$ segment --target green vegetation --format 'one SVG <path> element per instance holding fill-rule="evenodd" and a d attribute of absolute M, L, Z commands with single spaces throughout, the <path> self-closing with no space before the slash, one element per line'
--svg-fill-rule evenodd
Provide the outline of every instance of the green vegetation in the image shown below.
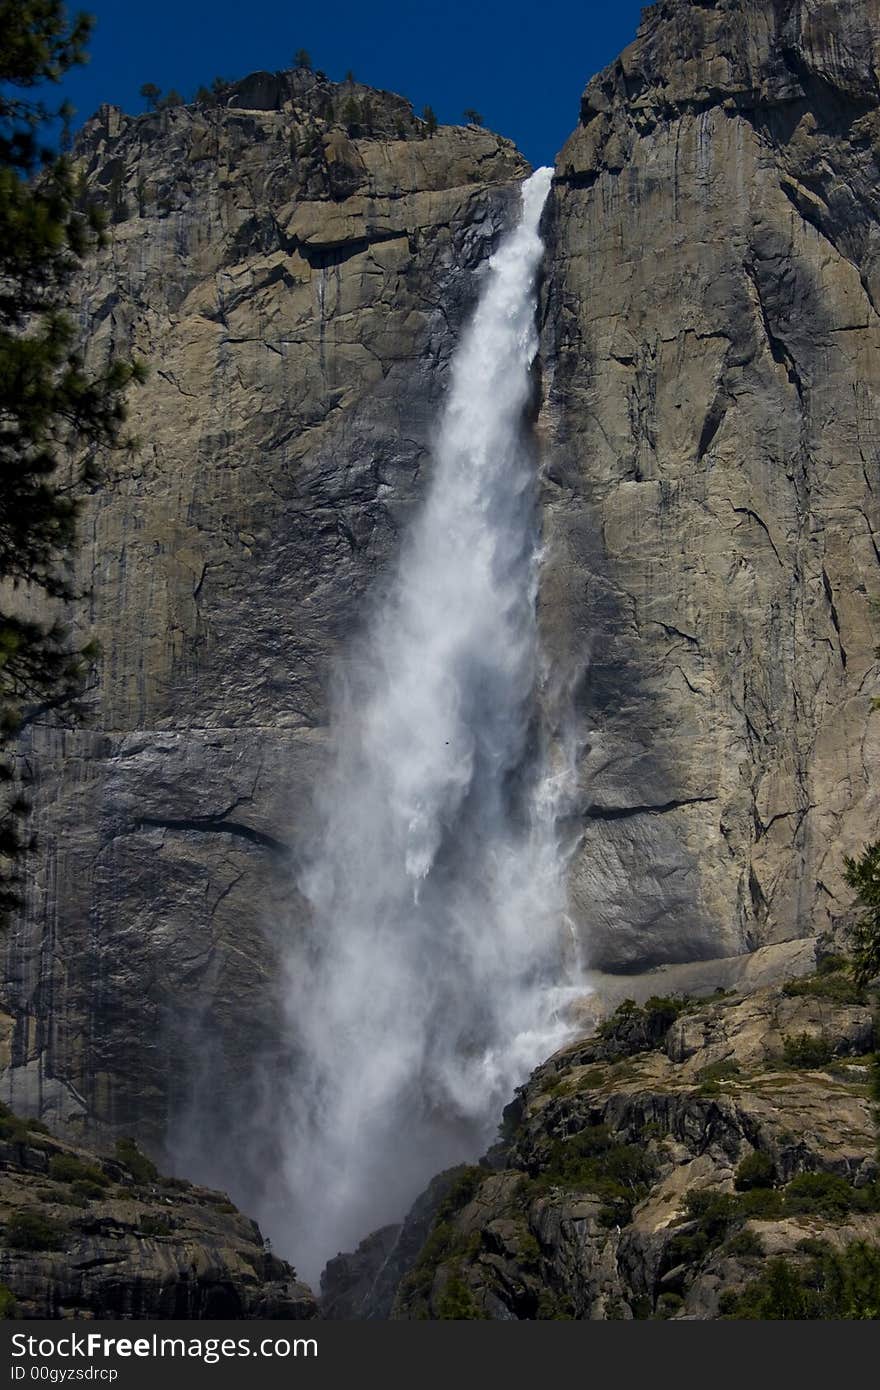
<path fill-rule="evenodd" d="M 130 1137 L 118 1139 L 115 1146 L 115 1156 L 129 1171 L 137 1182 L 144 1183 L 152 1183 L 158 1180 L 159 1174 L 156 1166 L 139 1148 L 135 1140 Z"/>
<path fill-rule="evenodd" d="M 832 1049 L 825 1038 L 803 1032 L 796 1035 L 784 1035 L 783 1040 L 783 1063 L 794 1069 L 821 1069 L 828 1065 L 833 1055 Z"/>
<path fill-rule="evenodd" d="M 476 1165 L 471 1165 L 460 1170 L 437 1208 L 436 1220 L 440 1222 L 451 1219 L 469 1203 L 488 1174 L 486 1170 Z"/>
<path fill-rule="evenodd" d="M 17 1317 L 17 1303 L 13 1292 L 4 1284 L 0 1284 L 0 1320 L 9 1320 Z"/>
<path fill-rule="evenodd" d="M 27 1122 L 14 1115 L 6 1106 L 0 1103 L 0 1139 L 11 1142 L 27 1142 L 29 1137 L 29 1127 Z"/>
<path fill-rule="evenodd" d="M 750 1229 L 744 1229 L 734 1234 L 727 1242 L 724 1248 L 727 1255 L 739 1257 L 761 1257 L 765 1254 L 763 1244 L 759 1236 Z"/>
<path fill-rule="evenodd" d="M 441 1264 L 452 1264 L 452 1277 L 460 1276 L 462 1261 L 477 1254 L 481 1243 L 479 1234 L 467 1240 L 457 1232 L 449 1219 L 438 1222 L 434 1225 L 419 1254 L 417 1262 L 401 1283 L 400 1294 L 417 1304 L 427 1300 L 430 1296 L 437 1270 Z"/>
<path fill-rule="evenodd" d="M 74 1155 L 66 1154 L 54 1154 L 50 1160 L 47 1174 L 52 1180 L 77 1185 L 83 1184 L 98 1189 L 99 1195 L 109 1184 L 109 1177 L 96 1165 L 84 1163 Z M 81 1195 L 91 1195 L 84 1191 Z"/>
<path fill-rule="evenodd" d="M 789 981 L 783 987 L 783 994 L 789 997 L 812 997 L 826 999 L 838 1004 L 864 1004 L 866 1000 L 864 987 L 854 981 L 845 956 L 831 955 L 822 959 L 816 972 L 812 975 Z"/>
<path fill-rule="evenodd" d="M 682 1013 L 695 1007 L 697 1003 L 686 996 L 652 996 L 640 1007 L 631 999 L 624 1000 L 609 1018 L 602 1021 L 597 1028 L 595 1036 L 609 1058 L 634 1055 L 657 1048 L 662 1042 L 669 1028 Z"/>
<path fill-rule="evenodd" d="M 466 1289 L 461 1278 L 461 1262 L 473 1259 L 482 1247 L 479 1231 L 467 1237 L 455 1229 L 454 1218 L 468 1204 L 487 1175 L 486 1170 L 475 1165 L 454 1170 L 448 1187 L 437 1207 L 434 1223 L 414 1267 L 401 1283 L 400 1292 L 418 1308 L 430 1297 L 437 1269 L 442 1264 L 452 1265 L 445 1291 L 450 1290 L 448 1308 L 463 1306 L 456 1291 L 457 1281 Z M 442 1317 L 482 1316 L 478 1313 L 445 1312 Z M 421 1310 L 427 1317 L 426 1306 Z"/>
<path fill-rule="evenodd" d="M 699 1084 L 697 1088 L 697 1093 L 703 1095 L 716 1095 L 723 1094 L 721 1082 L 737 1079 L 741 1074 L 740 1066 L 732 1059 L 724 1059 L 709 1065 L 698 1072 Z"/>
<path fill-rule="evenodd" d="M 138 1230 L 140 1234 L 150 1237 L 169 1236 L 173 1233 L 173 1228 L 168 1220 L 148 1214 L 143 1214 L 138 1221 Z"/>
<path fill-rule="evenodd" d="M 169 1189 L 179 1191 L 190 1191 L 193 1186 L 192 1182 L 184 1178 L 173 1176 L 162 1176 L 160 1179 L 162 1186 Z"/>
<path fill-rule="evenodd" d="M 435 113 L 433 109 L 430 105 L 426 105 L 423 110 L 422 118 L 426 126 L 426 132 L 429 138 L 433 138 L 438 128 L 438 121 Z"/>
<path fill-rule="evenodd" d="M 487 1314 L 480 1310 L 470 1289 L 459 1275 L 451 1275 L 447 1281 L 438 1302 L 437 1311 L 438 1318 L 442 1320 L 487 1320 Z"/>
<path fill-rule="evenodd" d="M 43 1135 L 49 1132 L 47 1127 L 41 1120 L 30 1118 L 19 1118 L 5 1103 L 0 1102 L 0 1139 L 9 1142 L 30 1143 L 38 1147 L 41 1146 L 39 1138 L 34 1139 L 34 1135 Z"/>
<path fill-rule="evenodd" d="M 799 1174 L 785 1188 L 785 1214 L 798 1214 L 819 1215 L 832 1220 L 840 1219 L 850 1212 L 872 1212 L 880 1210 L 880 1186 L 876 1182 L 855 1188 L 843 1178 L 834 1174 L 820 1172 Z"/>
<path fill-rule="evenodd" d="M 13 1213 L 6 1221 L 5 1236 L 6 1244 L 13 1249 L 35 1251 L 62 1249 L 67 1232 L 66 1228 L 43 1213 L 32 1209 L 22 1209 Z"/>
<path fill-rule="evenodd" d="M 735 1174 L 735 1187 L 739 1192 L 757 1188 L 769 1188 L 773 1186 L 776 1180 L 776 1173 L 775 1166 L 769 1155 L 762 1151 L 756 1150 L 740 1161 Z"/>
<path fill-rule="evenodd" d="M 530 1192 L 535 1195 L 545 1192 L 554 1186 L 593 1194 L 603 1200 L 602 1217 L 606 1225 L 623 1224 L 630 1220 L 634 1205 L 646 1195 L 655 1176 L 655 1165 L 644 1148 L 615 1140 L 606 1126 L 596 1125 L 583 1130 L 571 1137 L 554 1143 L 540 1172 L 529 1181 Z"/>
<path fill-rule="evenodd" d="M 79 1198 L 87 1201 L 104 1199 L 107 1195 L 103 1184 L 94 1182 L 89 1180 L 79 1180 L 71 1184 L 71 1190 L 74 1195 Z"/>
<path fill-rule="evenodd" d="M 681 1263 L 695 1263 L 701 1260 L 708 1252 L 724 1242 L 730 1234 L 733 1221 L 733 1202 L 728 1194 L 701 1190 L 688 1192 L 685 1201 L 686 1217 L 689 1229 L 673 1237 L 666 1246 L 666 1261 L 670 1268 Z"/>
<path fill-rule="evenodd" d="M 313 66 L 309 52 L 302 47 L 294 53 L 293 64 L 294 68 L 303 69 L 311 71 Z"/>
<path fill-rule="evenodd" d="M 88 1198 L 74 1191 L 76 1184 L 67 1189 L 60 1187 L 48 1188 L 40 1190 L 37 1195 L 40 1202 L 49 1205 L 60 1205 L 74 1207 L 82 1209 L 88 1206 Z M 102 1189 L 100 1195 L 106 1195 Z"/>
<path fill-rule="evenodd" d="M 748 1186 L 733 1194 L 707 1189 L 688 1192 L 685 1201 L 684 1230 L 668 1243 L 666 1255 L 667 1265 L 698 1262 L 712 1250 L 737 1238 L 743 1224 L 750 1219 L 770 1219 L 797 1215 L 818 1216 L 836 1223 L 849 1213 L 880 1212 L 880 1183 L 876 1182 L 857 1188 L 838 1175 L 826 1173 L 803 1173 L 792 1179 L 785 1187 L 776 1189 L 758 1185 L 757 1155 L 750 1155 L 737 1169 L 737 1187 L 743 1168 Z"/>
<path fill-rule="evenodd" d="M 158 106 L 161 95 L 161 89 L 154 83 L 150 82 L 146 82 L 139 88 L 139 94 L 147 104 L 148 110 L 156 110 Z"/>
<path fill-rule="evenodd" d="M 548 1288 L 544 1288 L 539 1296 L 535 1312 L 535 1320 L 549 1320 L 568 1321 L 575 1320 L 575 1310 L 570 1300 L 567 1296 L 559 1294 Z"/>
<path fill-rule="evenodd" d="M 463 113 L 464 121 L 468 124 L 478 126 L 483 126 L 483 118 L 479 112 L 472 108 L 466 108 Z"/>
<path fill-rule="evenodd" d="M 857 902 L 862 911 L 852 934 L 852 973 L 857 985 L 865 987 L 880 973 L 880 840 L 866 847 L 859 859 L 846 858 L 844 876 L 847 883 L 856 893 Z"/>
<path fill-rule="evenodd" d="M 601 1021 L 596 1027 L 595 1034 L 598 1038 L 609 1039 L 615 1039 L 619 1033 L 622 1023 L 642 1012 L 636 1004 L 635 1000 L 629 998 L 622 1001 L 608 1018 Z"/>
<path fill-rule="evenodd" d="M 771 1260 L 764 1271 L 739 1294 L 729 1290 L 721 1296 L 721 1316 L 734 1320 L 880 1320 L 880 1249 L 865 1242 L 853 1242 L 841 1253 L 820 1242 L 810 1241 L 802 1247 L 811 1257 L 805 1268 L 783 1257 Z"/>
<path fill-rule="evenodd" d="M 668 1291 L 661 1294 L 657 1303 L 657 1315 L 662 1320 L 672 1319 L 681 1309 L 684 1301 L 681 1295 L 675 1292 Z"/>
<path fill-rule="evenodd" d="M 360 129 L 361 113 L 357 101 L 350 95 L 343 104 L 342 113 L 342 121 L 349 136 L 353 137 L 357 135 Z"/>

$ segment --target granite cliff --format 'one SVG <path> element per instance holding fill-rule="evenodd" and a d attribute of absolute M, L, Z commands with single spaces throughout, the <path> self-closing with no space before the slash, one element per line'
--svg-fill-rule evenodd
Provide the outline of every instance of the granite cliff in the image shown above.
<path fill-rule="evenodd" d="M 325 751 L 328 673 L 416 498 L 450 351 L 474 302 L 479 272 L 514 206 L 526 164 L 510 144 L 478 128 L 443 128 L 431 137 L 403 99 L 302 71 L 256 75 L 230 88 L 220 105 L 174 108 L 134 119 L 107 107 L 85 127 L 76 150 L 84 176 L 112 216 L 111 241 L 82 280 L 80 311 L 93 362 L 122 347 L 151 361 L 150 382 L 132 400 L 131 424 L 140 446 L 84 504 L 81 579 L 90 596 L 81 620 L 104 647 L 86 716 L 76 728 L 35 720 L 21 747 L 40 845 L 29 866 L 25 912 L 6 940 L 4 1064 L 9 1103 L 74 1133 L 135 1133 L 161 1153 L 171 1113 L 187 1112 L 204 1038 L 211 1038 L 210 1095 L 199 1123 L 248 1151 L 259 1095 L 241 1105 L 248 1078 L 277 1046 L 274 930 L 287 928 L 294 893 L 288 851 L 296 853 Z M 350 101 L 369 119 L 348 133 L 337 118 Z"/>
<path fill-rule="evenodd" d="M 500 1140 L 479 1163 L 439 1174 L 401 1225 L 376 1232 L 353 1254 L 330 1261 L 322 1279 L 324 1316 L 335 1318 L 554 1320 L 876 1317 L 880 1282 L 880 1190 L 875 1109 L 878 1090 L 873 997 L 854 988 L 838 958 L 825 956 L 816 974 L 744 995 L 719 993 L 703 1000 L 654 996 L 641 1006 L 625 1001 L 589 1039 L 577 1041 L 537 1070 L 504 1113 Z"/>
<path fill-rule="evenodd" d="M 181 106 L 134 119 L 106 106 L 84 129 L 75 154 L 112 216 L 112 239 L 82 278 L 80 312 L 95 363 L 118 349 L 145 356 L 154 370 L 131 406 L 140 448 L 84 501 L 79 624 L 103 644 L 82 721 L 34 720 L 20 746 L 38 833 L 21 916 L 8 933 L 3 1000 L 3 1094 L 23 1114 L 43 1114 L 61 1133 L 105 1141 L 133 1131 L 159 1159 L 187 1128 L 198 1130 L 200 1178 L 225 1181 L 204 1159 L 222 1134 L 248 1196 L 273 1172 L 272 1092 L 257 1085 L 288 1060 L 280 1054 L 276 957 L 279 932 L 297 929 L 296 861 L 310 834 L 310 792 L 325 766 L 329 672 L 387 566 L 421 486 L 446 366 L 527 167 L 512 145 L 477 127 L 442 127 L 432 138 L 403 99 L 302 71 L 247 77 L 212 105 Z M 583 732 L 571 878 L 573 914 L 606 1003 L 653 992 L 652 966 L 677 988 L 770 982 L 812 967 L 812 938 L 839 932 L 851 913 L 841 862 L 877 834 L 877 679 L 880 134 L 880 7 L 875 0 L 667 0 L 647 10 L 636 41 L 584 91 L 579 125 L 560 154 L 545 220 L 547 247 L 535 416 L 542 453 L 545 557 L 539 602 L 545 646 Z M 744 1153 L 752 1119 L 734 1105 L 726 1158 Z M 707 1116 L 689 1100 L 666 1132 L 678 1142 Z M 565 1289 L 580 1317 L 608 1313 L 598 1294 Z M 768 1138 L 779 1183 L 801 1170 Z M 497 1220 L 507 1220 L 516 1182 L 500 1176 Z M 408 1241 L 415 1253 L 431 1226 L 430 1202 Z M 613 1092 L 588 1099 L 606 1130 Z M 614 1113 L 615 1132 L 638 1144 L 634 1120 Z"/>
<path fill-rule="evenodd" d="M 0 1223 L 4 1237 L 0 1253 L 0 1318 L 176 1318 L 309 1319 L 318 1315 L 315 1299 L 290 1266 L 273 1254 L 255 1223 L 239 1213 L 224 1193 L 199 1188 L 185 1180 L 163 1176 L 130 1139 L 118 1142 L 114 1156 L 101 1155 L 55 1139 L 39 1121 L 22 1121 L 4 1106 L 0 1115 Z"/>
<path fill-rule="evenodd" d="M 584 833 L 572 880 L 596 966 L 632 971 L 652 962 L 726 956 L 835 927 L 849 906 L 840 863 L 876 833 L 879 717 L 870 703 L 877 690 L 878 570 L 878 205 L 880 8 L 870 0 L 692 3 L 676 0 L 649 8 L 636 41 L 583 94 L 580 124 L 558 157 L 544 328 L 547 572 L 543 590 L 548 645 L 560 661 L 587 658 L 579 697 L 590 732 L 582 769 Z"/>

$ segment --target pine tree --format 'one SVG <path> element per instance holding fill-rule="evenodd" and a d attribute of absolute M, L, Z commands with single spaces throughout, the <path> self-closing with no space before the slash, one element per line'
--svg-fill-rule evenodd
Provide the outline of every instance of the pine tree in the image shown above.
<path fill-rule="evenodd" d="M 353 96 L 349 96 L 344 103 L 342 113 L 342 119 L 348 134 L 352 137 L 356 136 L 360 130 L 361 111 Z"/>
<path fill-rule="evenodd" d="M 846 856 L 844 876 L 846 882 L 857 894 L 858 904 L 862 911 L 853 930 L 852 968 L 857 985 L 866 986 L 880 973 L 880 841 L 867 846 L 858 860 Z"/>
<path fill-rule="evenodd" d="M 438 123 L 436 115 L 433 109 L 430 105 L 426 105 L 423 110 L 423 119 L 426 125 L 428 137 L 432 139 L 438 128 Z"/>
<path fill-rule="evenodd" d="M 146 102 L 149 110 L 156 110 L 158 106 L 161 95 L 161 90 L 155 83 L 149 82 L 145 82 L 139 90 L 139 94 Z"/>
<path fill-rule="evenodd" d="M 70 117 L 66 104 L 51 110 L 34 90 L 59 81 L 71 66 L 85 61 L 91 22 L 85 15 L 68 20 L 62 0 L 0 0 L 0 585 L 0 748 L 22 722 L 45 710 L 73 705 L 92 651 L 73 648 L 62 621 L 65 605 L 73 596 L 68 557 L 75 535 L 77 482 L 96 477 L 101 450 L 122 443 L 123 394 L 132 377 L 143 378 L 142 366 L 115 361 L 98 375 L 85 369 L 67 310 L 71 279 L 84 254 L 101 238 L 102 215 L 86 208 L 69 160 L 52 152 L 46 136 L 58 117 Z M 21 813 L 27 809 L 17 791 L 9 762 L 0 762 L 0 779 L 7 791 L 0 805 L 0 906 L 13 902 L 14 858 L 23 845 L 18 827 Z"/>
<path fill-rule="evenodd" d="M 310 55 L 306 49 L 302 48 L 295 53 L 293 60 L 293 64 L 295 68 L 300 68 L 308 70 L 312 70 L 312 61 Z"/>
<path fill-rule="evenodd" d="M 463 116 L 466 123 L 472 125 L 479 126 L 483 126 L 483 118 L 479 112 L 472 108 L 468 108 L 463 111 Z"/>

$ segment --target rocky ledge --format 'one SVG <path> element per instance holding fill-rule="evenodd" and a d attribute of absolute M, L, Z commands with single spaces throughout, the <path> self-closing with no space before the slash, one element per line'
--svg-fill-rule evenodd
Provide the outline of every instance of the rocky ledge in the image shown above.
<path fill-rule="evenodd" d="M 2 1106 L 0 1122 L 0 1317 L 38 1318 L 197 1319 L 210 1318 L 310 1319 L 317 1315 L 316 1300 L 291 1267 L 269 1251 L 256 1224 L 237 1210 L 224 1193 L 194 1186 L 182 1179 L 162 1177 L 132 1141 L 121 1140 L 112 1159 L 56 1140 L 38 1121 L 21 1120 Z"/>
<path fill-rule="evenodd" d="M 871 1317 L 880 1305 L 880 1192 L 875 1111 L 877 1095 L 875 996 L 856 990 L 842 961 L 829 956 L 812 975 L 742 997 L 723 993 L 706 1000 L 654 997 L 641 1006 L 627 1000 L 586 1040 L 577 1041 L 538 1069 L 505 1112 L 500 1141 L 479 1164 L 440 1175 L 401 1227 L 375 1233 L 355 1254 L 330 1262 L 322 1283 L 327 1317 L 550 1319 Z"/>

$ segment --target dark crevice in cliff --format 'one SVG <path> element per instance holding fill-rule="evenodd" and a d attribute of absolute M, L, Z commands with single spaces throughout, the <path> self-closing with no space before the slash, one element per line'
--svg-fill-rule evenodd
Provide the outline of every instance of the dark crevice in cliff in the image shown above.
<path fill-rule="evenodd" d="M 733 506 L 734 514 L 747 516 L 750 519 L 755 521 L 764 532 L 772 549 L 777 562 L 782 566 L 782 561 L 769 529 L 767 525 L 757 512 L 751 508 L 744 506 Z"/>
<path fill-rule="evenodd" d="M 841 663 L 845 670 L 847 666 L 847 653 L 843 646 L 841 638 L 841 631 L 838 612 L 834 600 L 833 590 L 827 573 L 823 565 L 822 572 L 822 581 L 830 612 L 831 620 L 837 636 Z"/>
<path fill-rule="evenodd" d="M 322 270 L 336 268 L 355 256 L 364 253 L 373 246 L 396 240 L 412 239 L 413 234 L 405 229 L 397 230 L 365 230 L 364 235 L 332 242 L 305 242 L 295 235 L 289 234 L 275 221 L 275 230 L 278 246 L 289 255 L 297 254 L 313 269 Z"/>
<path fill-rule="evenodd" d="M 663 629 L 667 636 L 677 637 L 681 638 L 699 649 L 700 645 L 699 638 L 692 634 L 684 631 L 680 628 L 674 625 L 661 620 L 651 620 Z"/>
<path fill-rule="evenodd" d="M 766 921 L 768 913 L 768 906 L 767 901 L 753 868 L 750 864 L 748 875 L 748 887 L 753 916 L 757 924 L 761 925 Z M 754 945 L 750 945 L 750 949 L 754 949 Z M 749 940 L 751 934 L 747 934 Z"/>
<path fill-rule="evenodd" d="M 833 238 L 825 221 L 819 214 L 818 208 L 805 197 L 801 188 L 791 179 L 781 178 L 780 183 L 781 190 L 803 221 L 813 228 L 832 248 L 839 257 L 851 264 L 858 275 L 870 307 L 874 314 L 880 316 L 871 288 L 863 269 L 853 257 L 845 252 Z M 826 207 L 829 222 L 831 219 L 831 211 Z M 810 190 L 820 202 L 819 195 Z"/>
<path fill-rule="evenodd" d="M 789 348 L 781 337 L 772 328 L 763 295 L 757 265 L 753 260 L 746 260 L 743 264 L 744 271 L 753 288 L 755 300 L 771 355 L 774 361 L 785 369 L 789 382 L 794 386 L 801 404 L 805 402 L 805 386 Z"/>
<path fill-rule="evenodd" d="M 564 186 L 569 188 L 588 189 L 594 186 L 598 179 L 601 171 L 597 170 L 575 171 L 573 165 L 569 164 L 563 173 L 557 174 L 554 179 L 554 184 Z"/>
<path fill-rule="evenodd" d="M 191 831 L 209 833 L 226 833 L 246 840 L 279 855 L 287 855 L 291 847 L 276 838 L 243 823 L 210 816 L 206 817 L 178 818 L 144 816 L 135 823 L 135 830 L 147 827 L 184 831 Z"/>
<path fill-rule="evenodd" d="M 673 800 L 663 803 L 638 805 L 627 807 L 608 807 L 592 804 L 578 819 L 584 820 L 599 820 L 608 821 L 625 819 L 640 815 L 654 815 L 665 814 L 687 806 L 702 804 L 711 804 L 717 802 L 718 797 L 694 797 Z"/>
<path fill-rule="evenodd" d="M 722 424 L 728 409 L 728 402 L 720 397 L 716 397 L 705 418 L 698 443 L 697 452 L 697 462 L 701 461 L 711 446 Z"/>
<path fill-rule="evenodd" d="M 328 269 L 336 267 L 355 256 L 366 252 L 371 246 L 395 240 L 405 239 L 407 235 L 406 231 L 375 233 L 332 245 L 314 245 L 298 242 L 296 248 L 312 269 Z"/>
<path fill-rule="evenodd" d="M 780 49 L 780 56 L 790 70 L 797 76 L 803 92 L 804 99 L 811 109 L 822 112 L 832 119 L 829 133 L 839 136 L 845 133 L 860 114 L 873 110 L 880 95 L 880 86 L 876 73 L 867 62 L 861 72 L 861 78 L 870 80 L 871 90 L 870 96 L 839 88 L 810 66 L 795 46 L 783 43 Z"/>
<path fill-rule="evenodd" d="M 880 564 L 880 546 L 878 543 L 877 536 L 872 526 L 870 519 L 864 509 L 861 505 L 858 509 L 865 523 L 876 559 Z M 866 472 L 863 469 L 867 490 L 870 492 L 872 488 Z"/>

